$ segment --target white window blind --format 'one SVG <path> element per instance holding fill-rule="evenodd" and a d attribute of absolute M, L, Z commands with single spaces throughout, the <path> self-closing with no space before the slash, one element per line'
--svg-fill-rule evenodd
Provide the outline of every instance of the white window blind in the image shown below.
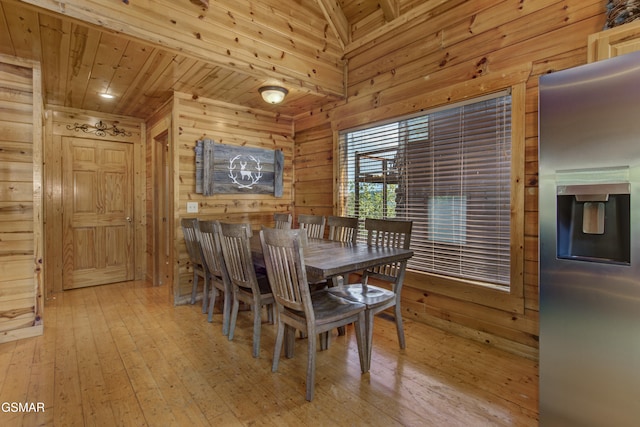
<path fill-rule="evenodd" d="M 500 93 L 388 123 L 342 133 L 340 140 L 340 190 L 342 214 L 351 216 L 408 219 L 413 221 L 412 246 L 415 255 L 408 264 L 410 269 L 508 287 L 510 282 L 511 140 L 511 97 L 509 93 Z"/>

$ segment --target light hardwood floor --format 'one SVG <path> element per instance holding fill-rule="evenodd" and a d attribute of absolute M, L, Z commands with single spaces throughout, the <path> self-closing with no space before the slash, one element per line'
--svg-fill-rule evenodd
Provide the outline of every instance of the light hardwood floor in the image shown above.
<path fill-rule="evenodd" d="M 353 328 L 349 327 L 345 336 L 333 335 L 330 349 L 317 354 L 315 399 L 310 403 L 305 400 L 306 344 L 298 339 L 294 358 L 281 360 L 277 374 L 270 371 L 276 327 L 264 322 L 260 359 L 251 358 L 252 329 L 249 312 L 240 313 L 234 341 L 230 342 L 222 335 L 220 311 L 209 324 L 199 305 L 173 307 L 167 287 L 154 288 L 145 283 L 132 282 L 66 291 L 45 304 L 45 336 L 0 344 L 0 402 L 44 403 L 45 412 L 17 413 L 0 411 L 0 426 L 73 425 L 200 426 L 476 426 L 537 426 L 538 363 L 409 320 L 405 320 L 406 350 L 399 350 L 393 321 L 380 317 L 375 321 L 373 357 L 370 373 L 361 376 Z"/>

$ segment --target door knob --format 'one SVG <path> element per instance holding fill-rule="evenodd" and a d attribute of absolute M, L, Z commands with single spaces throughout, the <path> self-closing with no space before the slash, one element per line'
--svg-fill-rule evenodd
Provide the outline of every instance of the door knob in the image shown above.
<path fill-rule="evenodd" d="M 132 218 L 128 216 L 127 215 L 126 219 L 130 224 L 132 222 Z"/>

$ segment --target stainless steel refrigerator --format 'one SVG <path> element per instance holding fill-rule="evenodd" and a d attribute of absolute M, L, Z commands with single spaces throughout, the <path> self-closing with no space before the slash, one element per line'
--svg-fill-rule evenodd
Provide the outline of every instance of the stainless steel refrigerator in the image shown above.
<path fill-rule="evenodd" d="M 540 381 L 539 394 L 540 426 L 640 426 L 640 51 L 618 57 L 542 76 L 539 81 L 539 237 L 540 275 Z"/>

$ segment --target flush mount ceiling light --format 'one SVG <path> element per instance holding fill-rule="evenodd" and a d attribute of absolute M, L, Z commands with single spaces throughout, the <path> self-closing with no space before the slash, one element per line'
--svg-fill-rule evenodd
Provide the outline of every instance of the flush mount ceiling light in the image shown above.
<path fill-rule="evenodd" d="M 113 99 L 115 96 L 111 94 L 107 93 L 100 93 L 100 96 L 105 99 Z"/>
<path fill-rule="evenodd" d="M 196 5 L 204 7 L 206 9 L 208 9 L 209 5 L 209 0 L 190 0 L 190 2 Z"/>
<path fill-rule="evenodd" d="M 288 90 L 282 87 L 276 86 L 263 86 L 258 89 L 264 101 L 271 104 L 277 104 L 283 101 L 285 97 L 288 93 Z"/>

